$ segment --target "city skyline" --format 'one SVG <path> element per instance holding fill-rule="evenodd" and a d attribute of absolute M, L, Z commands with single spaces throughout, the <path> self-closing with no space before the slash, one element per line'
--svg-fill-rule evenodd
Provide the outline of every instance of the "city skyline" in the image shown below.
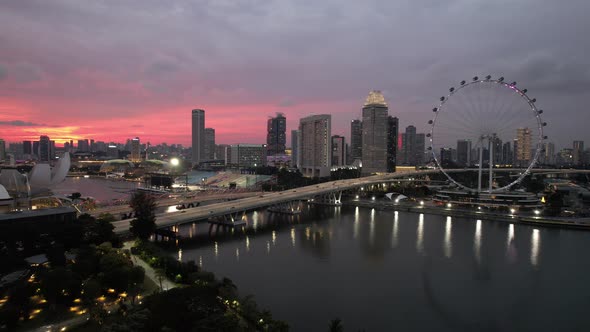
<path fill-rule="evenodd" d="M 431 109 L 448 87 L 476 75 L 504 76 L 527 88 L 546 112 L 547 134 L 557 147 L 570 146 L 573 140 L 590 141 L 583 127 L 590 119 L 585 109 L 584 94 L 590 84 L 587 58 L 578 56 L 590 50 L 590 43 L 578 32 L 588 30 L 589 24 L 583 15 L 590 9 L 590 3 L 579 1 L 563 4 L 533 1 L 510 2 L 511 12 L 519 13 L 518 21 L 506 14 L 504 2 L 482 3 L 451 1 L 443 5 L 433 2 L 420 4 L 373 1 L 363 3 L 327 1 L 312 7 L 298 3 L 225 3 L 194 4 L 181 0 L 166 4 L 125 1 L 111 7 L 103 4 L 80 4 L 60 0 L 47 3 L 27 1 L 7 2 L 0 5 L 0 37 L 3 41 L 0 57 L 0 131 L 7 142 L 33 140 L 42 134 L 54 138 L 59 145 L 66 141 L 92 138 L 98 141 L 119 141 L 138 136 L 155 144 L 163 142 L 190 145 L 191 136 L 186 111 L 195 108 L 208 109 L 208 127 L 215 128 L 218 143 L 264 142 L 265 121 L 269 115 L 282 111 L 290 120 L 287 131 L 296 129 L 297 120 L 311 114 L 334 114 L 333 134 L 348 136 L 350 121 L 360 117 L 359 101 L 372 89 L 382 90 L 402 129 L 413 124 L 419 132 L 425 132 Z M 364 50 L 380 45 L 379 51 L 368 55 Z"/>

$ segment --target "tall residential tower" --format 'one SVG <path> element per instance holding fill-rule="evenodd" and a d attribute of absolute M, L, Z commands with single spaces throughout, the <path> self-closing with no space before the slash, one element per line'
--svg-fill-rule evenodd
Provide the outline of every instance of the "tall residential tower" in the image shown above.
<path fill-rule="evenodd" d="M 193 109 L 192 112 L 192 163 L 195 164 L 199 163 L 200 161 L 204 159 L 205 141 L 205 111 L 200 109 Z"/>

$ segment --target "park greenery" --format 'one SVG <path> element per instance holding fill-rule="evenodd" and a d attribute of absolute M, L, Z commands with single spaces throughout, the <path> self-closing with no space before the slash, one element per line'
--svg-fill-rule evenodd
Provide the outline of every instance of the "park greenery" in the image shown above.
<path fill-rule="evenodd" d="M 151 194 L 141 191 L 137 191 L 131 196 L 130 205 L 134 212 L 135 217 L 131 222 L 130 232 L 138 238 L 142 240 L 147 240 L 154 232 L 156 228 L 155 220 L 156 198 Z"/>

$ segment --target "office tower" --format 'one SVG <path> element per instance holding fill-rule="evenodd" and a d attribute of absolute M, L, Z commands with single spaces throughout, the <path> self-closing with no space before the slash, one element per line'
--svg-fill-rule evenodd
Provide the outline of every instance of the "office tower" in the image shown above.
<path fill-rule="evenodd" d="M 507 142 L 503 144 L 502 155 L 502 164 L 507 165 L 511 165 L 513 161 L 512 159 L 513 155 L 513 153 L 511 147 L 511 143 L 509 142 Z"/>
<path fill-rule="evenodd" d="M 276 117 L 272 117 L 268 119 L 267 124 L 267 141 L 268 155 L 284 155 L 286 147 L 286 120 L 285 116 L 281 113 L 277 113 Z"/>
<path fill-rule="evenodd" d="M 5 160 L 6 156 L 6 145 L 4 140 L 2 139 L 0 139 L 0 162 Z"/>
<path fill-rule="evenodd" d="M 23 153 L 29 156 L 26 158 L 30 158 L 33 154 L 33 150 L 32 141 L 23 141 Z"/>
<path fill-rule="evenodd" d="M 423 133 L 417 133 L 415 137 L 415 147 L 413 153 L 414 157 L 414 161 L 413 165 L 420 166 L 418 165 L 423 165 L 425 162 L 425 134 Z"/>
<path fill-rule="evenodd" d="M 405 165 L 415 165 L 414 157 L 414 153 L 416 144 L 416 128 L 411 125 L 406 127 L 405 131 L 402 135 L 402 150 L 401 157 L 402 161 L 401 162 Z"/>
<path fill-rule="evenodd" d="M 446 166 L 452 163 L 453 158 L 452 157 L 452 149 L 450 148 L 441 148 L 440 151 L 440 161 L 443 166 Z"/>
<path fill-rule="evenodd" d="M 50 161 L 56 159 L 56 147 L 55 142 L 54 140 L 50 140 Z"/>
<path fill-rule="evenodd" d="M 262 166 L 266 165 L 267 150 L 268 148 L 266 144 L 232 144 L 227 147 L 228 153 L 227 152 L 228 159 L 226 164 L 233 167 L 242 168 L 249 168 Z"/>
<path fill-rule="evenodd" d="M 136 163 L 141 162 L 140 144 L 140 140 L 139 137 L 137 137 L 131 140 L 131 155 L 130 159 L 131 161 Z"/>
<path fill-rule="evenodd" d="M 95 152 L 96 150 L 95 140 L 93 139 L 91 139 L 90 142 L 90 152 Z"/>
<path fill-rule="evenodd" d="M 291 147 L 292 151 L 291 162 L 291 167 L 296 167 L 298 166 L 297 161 L 299 151 L 298 147 L 298 143 L 299 131 L 297 130 L 292 130 L 291 133 Z"/>
<path fill-rule="evenodd" d="M 51 154 L 51 145 L 50 140 L 48 136 L 42 135 L 44 136 L 40 136 L 39 147 L 39 161 L 42 162 L 49 162 Z"/>
<path fill-rule="evenodd" d="M 388 139 L 387 135 L 388 123 L 388 108 L 384 98 L 380 91 L 371 91 L 366 100 L 362 112 L 362 155 L 361 159 L 363 163 L 362 168 L 362 174 L 366 175 L 381 172 L 387 172 L 387 147 Z"/>
<path fill-rule="evenodd" d="M 33 150 L 33 154 L 38 160 L 39 156 L 39 141 L 34 141 L 32 144 Z"/>
<path fill-rule="evenodd" d="M 112 143 L 108 145 L 107 150 L 107 156 L 111 159 L 118 159 L 119 157 L 119 149 L 117 145 L 113 143 Z"/>
<path fill-rule="evenodd" d="M 226 152 L 228 145 L 226 144 L 218 144 L 220 145 L 216 145 L 215 151 L 215 155 L 214 159 L 217 160 L 223 160 L 225 165 L 227 162 L 227 157 Z"/>
<path fill-rule="evenodd" d="M 516 165 L 521 167 L 528 166 L 532 158 L 531 151 L 531 138 L 532 140 L 531 132 L 529 128 L 518 128 L 517 131 L 517 139 L 516 137 L 517 144 L 515 147 L 516 156 L 515 161 Z"/>
<path fill-rule="evenodd" d="M 345 139 L 343 136 L 335 135 L 331 138 L 332 149 L 331 166 L 346 166 L 346 148 Z"/>
<path fill-rule="evenodd" d="M 470 166 L 471 162 L 471 152 L 472 148 L 471 144 L 471 140 L 463 140 L 463 139 L 457 141 L 457 162 L 458 166 L 465 167 Z"/>
<path fill-rule="evenodd" d="M 80 152 L 89 152 L 89 143 L 88 139 L 84 139 L 82 140 L 78 140 L 78 147 L 77 151 Z"/>
<path fill-rule="evenodd" d="M 574 165 L 578 165 L 582 164 L 582 158 L 584 150 L 584 141 L 578 141 L 580 140 L 576 141 L 573 141 L 573 155 L 572 153 L 573 159 L 573 163 Z"/>
<path fill-rule="evenodd" d="M 215 129 L 211 128 L 205 128 L 205 141 L 203 154 L 202 159 L 205 160 L 214 160 L 215 158 Z"/>
<path fill-rule="evenodd" d="M 96 147 L 96 152 L 107 152 L 108 146 L 105 142 L 101 141 L 98 141 L 95 143 Z"/>
<path fill-rule="evenodd" d="M 397 163 L 397 151 L 399 131 L 399 121 L 397 117 L 388 116 L 387 139 L 387 172 L 395 172 Z"/>
<path fill-rule="evenodd" d="M 204 157 L 205 133 L 205 111 L 200 109 L 193 109 L 192 112 L 192 164 L 198 164 Z"/>
<path fill-rule="evenodd" d="M 360 161 L 362 158 L 362 121 L 358 120 L 352 120 L 351 125 L 351 144 L 350 142 L 351 148 L 351 164 L 358 160 Z"/>
<path fill-rule="evenodd" d="M 330 175 L 331 135 L 331 115 L 326 114 L 314 115 L 300 119 L 299 129 L 298 152 L 298 166 L 302 174 L 307 177 L 325 177 Z"/>
<path fill-rule="evenodd" d="M 493 163 L 496 164 L 500 164 L 502 163 L 503 153 L 503 147 L 502 140 L 498 137 L 497 136 L 492 138 L 493 153 Z"/>
<path fill-rule="evenodd" d="M 540 162 L 543 164 L 550 165 L 554 165 L 555 163 L 555 147 L 554 143 L 550 142 L 546 142 L 545 141 L 543 150 L 541 154 Z"/>

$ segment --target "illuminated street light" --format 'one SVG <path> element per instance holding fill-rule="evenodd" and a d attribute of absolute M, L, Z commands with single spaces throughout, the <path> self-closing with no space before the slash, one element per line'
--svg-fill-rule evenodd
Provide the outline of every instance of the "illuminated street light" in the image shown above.
<path fill-rule="evenodd" d="M 424 201 L 420 201 L 420 205 L 423 206 L 424 206 Z"/>
<path fill-rule="evenodd" d="M 451 208 L 452 206 L 452 204 L 451 203 L 447 203 L 447 208 Z"/>
<path fill-rule="evenodd" d="M 511 214 L 515 214 L 516 210 L 513 208 L 511 208 L 510 211 Z"/>
<path fill-rule="evenodd" d="M 179 165 L 180 163 L 179 159 L 177 158 L 173 158 L 170 160 L 170 164 L 175 167 Z"/>
<path fill-rule="evenodd" d="M 536 215 L 540 215 L 541 211 L 537 209 L 535 210 L 534 211 L 535 216 Z"/>

